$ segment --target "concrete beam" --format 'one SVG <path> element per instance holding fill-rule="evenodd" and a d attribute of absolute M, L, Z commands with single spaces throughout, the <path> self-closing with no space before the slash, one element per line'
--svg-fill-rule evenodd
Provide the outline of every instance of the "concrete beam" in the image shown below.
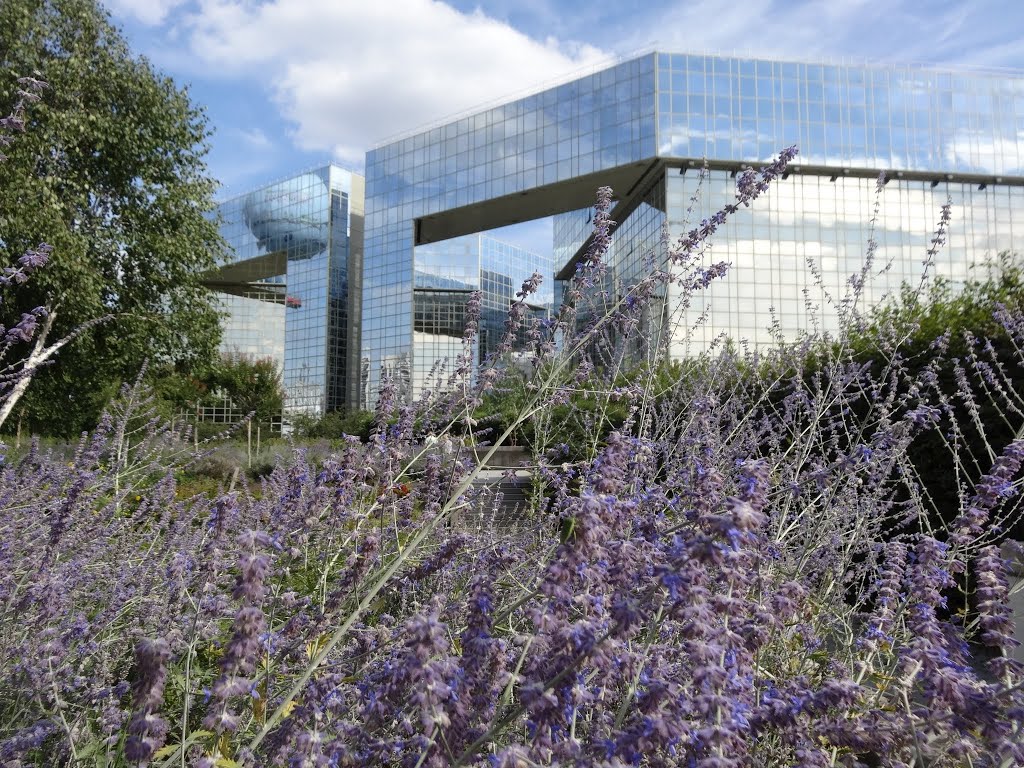
<path fill-rule="evenodd" d="M 661 162 L 655 159 L 635 163 L 516 193 L 420 218 L 415 221 L 415 244 L 420 245 L 446 240 L 458 236 L 476 233 L 592 206 L 596 200 L 596 191 L 601 186 L 611 186 L 618 196 L 627 196 L 652 166 Z"/>
<path fill-rule="evenodd" d="M 232 284 L 255 282 L 277 275 L 285 274 L 287 270 L 287 261 L 285 252 L 281 250 L 249 259 L 231 263 L 210 271 L 203 276 L 203 282 L 211 287 L 216 287 L 219 283 Z"/>

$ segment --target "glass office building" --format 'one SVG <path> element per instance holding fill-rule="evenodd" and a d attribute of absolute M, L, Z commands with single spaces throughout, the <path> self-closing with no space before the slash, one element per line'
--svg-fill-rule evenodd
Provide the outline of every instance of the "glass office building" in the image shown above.
<path fill-rule="evenodd" d="M 663 232 L 673 241 L 734 198 L 736 174 L 746 166 L 767 162 L 782 148 L 796 144 L 801 154 L 786 176 L 752 207 L 740 211 L 720 230 L 705 258 L 731 264 L 727 276 L 693 298 L 666 293 L 661 320 L 674 316 L 671 352 L 678 357 L 700 351 L 724 336 L 759 343 L 833 325 L 849 294 L 849 277 L 864 268 L 869 239 L 877 243 L 862 301 L 871 303 L 903 282 L 916 282 L 943 204 L 952 201 L 948 243 L 929 268 L 956 281 L 964 279 L 970 266 L 1024 241 L 1024 77 L 1020 73 L 941 70 L 916 66 L 801 63 L 652 52 L 539 93 L 463 117 L 373 149 L 368 153 L 362 344 L 364 393 L 373 393 L 380 365 L 413 366 L 414 249 L 453 237 L 554 214 L 556 272 L 566 278 L 587 239 L 588 213 L 598 186 L 609 185 L 617 192 L 612 218 L 619 222 L 611 262 L 611 280 L 624 285 L 635 279 L 647 258 L 665 259 Z"/>
<path fill-rule="evenodd" d="M 238 354 L 254 358 L 272 358 L 280 371 L 284 371 L 285 361 L 285 316 L 283 275 L 270 277 L 265 281 L 268 285 L 263 291 L 254 286 L 238 287 L 238 294 L 220 292 L 215 296 L 223 313 L 221 351 L 230 354 Z M 280 280 L 280 286 L 270 285 Z"/>
<path fill-rule="evenodd" d="M 526 299 L 527 319 L 510 341 L 513 353 L 525 347 L 527 327 L 532 319 L 549 317 L 553 300 L 551 259 L 480 233 L 416 247 L 414 258 L 413 318 L 411 355 L 407 370 L 411 371 L 410 394 L 416 398 L 426 386 L 443 385 L 463 353 L 463 337 L 466 325 L 466 305 L 471 294 L 479 290 L 481 298 L 478 340 L 471 350 L 473 367 L 495 355 L 506 333 L 505 323 L 510 306 L 526 280 L 536 272 L 546 278 L 539 291 Z"/>
<path fill-rule="evenodd" d="M 219 207 L 221 232 L 231 249 L 218 269 L 206 282 L 217 291 L 228 314 L 221 347 L 261 357 L 272 356 L 280 362 L 286 394 L 285 413 L 321 414 L 359 403 L 358 378 L 348 374 L 358 369 L 358 339 L 360 310 L 359 271 L 362 263 L 363 177 L 331 164 L 224 201 Z"/>

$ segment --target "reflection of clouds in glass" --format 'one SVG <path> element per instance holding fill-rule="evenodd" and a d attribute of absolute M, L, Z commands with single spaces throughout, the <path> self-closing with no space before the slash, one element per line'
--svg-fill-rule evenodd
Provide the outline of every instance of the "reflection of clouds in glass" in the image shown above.
<path fill-rule="evenodd" d="M 1024 108 L 1024 80 L 1021 76 L 941 72 L 909 66 L 831 66 L 761 61 L 751 62 L 729 58 L 660 54 L 658 74 L 658 153 L 662 156 L 755 162 L 766 160 L 781 147 L 797 143 L 805 163 L 843 167 L 888 168 L 943 172 L 1010 173 L 1024 167 L 1024 134 L 1020 123 Z"/>
<path fill-rule="evenodd" d="M 220 347 L 223 352 L 243 354 L 258 358 L 267 357 L 273 358 L 279 370 L 283 370 L 285 350 L 284 328 L 285 324 L 285 305 L 269 302 L 260 297 L 240 296 L 218 293 L 216 300 L 225 314 L 222 324 L 222 341 Z"/>
<path fill-rule="evenodd" d="M 477 286 L 468 282 L 450 277 L 431 271 L 417 269 L 414 274 L 414 287 L 418 289 L 445 290 L 470 291 L 475 290 Z"/>
<path fill-rule="evenodd" d="M 977 185 L 944 182 L 933 188 L 927 181 L 892 180 L 878 195 L 874 179 L 840 176 L 833 183 L 826 177 L 797 174 L 777 183 L 751 210 L 739 212 L 720 229 L 706 258 L 707 263 L 725 261 L 731 265 L 726 277 L 695 298 L 682 322 L 695 328 L 692 338 L 673 338 L 673 355 L 691 354 L 707 348 L 722 334 L 761 345 L 774 342 L 768 328 L 774 317 L 783 338 L 791 339 L 804 330 L 837 329 L 841 310 L 853 297 L 850 278 L 865 269 L 869 238 L 873 237 L 877 245 L 857 307 L 862 310 L 899 291 L 903 284 L 918 286 L 925 270 L 926 253 L 947 197 L 952 200 L 951 221 L 945 245 L 928 265 L 927 272 L 961 284 L 970 277 L 972 266 L 1014 247 L 1024 229 L 1024 188 L 990 185 L 980 190 Z M 706 217 L 730 200 L 734 183 L 726 172 L 711 171 L 692 219 Z M 678 201 L 692 195 L 697 180 L 670 175 L 666 178 L 671 200 Z M 672 234 L 687 230 L 680 204 L 669 208 Z M 705 323 L 696 322 L 706 312 Z"/>
<path fill-rule="evenodd" d="M 968 171 L 983 173 L 1015 175 L 1024 175 L 1024 130 L 1019 131 L 1014 135 L 1007 137 L 993 137 L 990 132 L 964 130 L 957 133 L 944 148 L 945 161 L 950 165 Z"/>
<path fill-rule="evenodd" d="M 934 222 L 938 221 L 939 212 L 947 197 L 945 186 L 932 189 L 921 182 L 902 182 L 892 179 L 879 193 L 875 180 L 840 176 L 834 183 L 828 177 L 792 175 L 789 180 L 779 182 L 767 192 L 763 203 L 752 207 L 749 214 L 756 223 L 771 223 L 777 226 L 788 225 L 814 226 L 829 228 L 848 227 L 860 233 L 872 218 L 877 204 L 879 221 L 895 232 L 905 232 L 918 224 L 921 211 L 932 211 Z M 810 206 L 804 196 L 787 187 L 790 182 L 805 189 L 810 186 L 815 188 L 817 200 Z"/>
<path fill-rule="evenodd" d="M 305 174 L 280 183 L 257 190 L 246 195 L 243 206 L 243 218 L 261 248 L 267 252 L 291 250 L 297 258 L 327 249 L 327 223 L 323 206 L 328 197 L 327 185 L 318 174 Z"/>

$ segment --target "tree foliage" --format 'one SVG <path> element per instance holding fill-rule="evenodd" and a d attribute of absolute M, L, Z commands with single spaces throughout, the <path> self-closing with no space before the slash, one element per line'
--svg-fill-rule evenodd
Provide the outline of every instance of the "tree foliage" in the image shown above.
<path fill-rule="evenodd" d="M 145 359 L 188 367 L 213 357 L 219 334 L 218 316 L 200 276 L 213 265 L 221 244 L 215 222 L 208 218 L 214 187 L 204 163 L 209 131 L 203 111 L 170 79 L 159 75 L 145 59 L 134 55 L 95 0 L 5 0 L 0 5 L 0 113 L 6 114 L 16 98 L 16 78 L 31 74 L 49 84 L 41 100 L 28 112 L 26 133 L 8 150 L 9 160 L 0 166 L 0 258 L 7 264 L 43 240 L 54 247 L 50 267 L 40 279 L 5 307 L 15 313 L 45 303 L 58 307 L 58 333 L 63 334 L 87 320 L 109 314 L 114 318 L 79 338 L 33 386 L 26 400 L 27 421 L 40 431 L 64 435 L 87 427 L 121 380 L 135 376 Z"/>
<path fill-rule="evenodd" d="M 373 432 L 374 422 L 374 412 L 359 410 L 350 412 L 334 411 L 317 417 L 301 414 L 290 416 L 297 437 L 309 439 L 319 439 L 338 440 L 347 435 L 357 437 L 363 442 L 368 442 Z"/>
<path fill-rule="evenodd" d="M 245 414 L 253 413 L 256 422 L 267 422 L 281 414 L 284 403 L 284 392 L 280 370 L 273 358 L 258 358 L 241 354 L 224 354 L 208 379 L 212 389 L 219 389 L 227 395 L 237 410 Z"/>

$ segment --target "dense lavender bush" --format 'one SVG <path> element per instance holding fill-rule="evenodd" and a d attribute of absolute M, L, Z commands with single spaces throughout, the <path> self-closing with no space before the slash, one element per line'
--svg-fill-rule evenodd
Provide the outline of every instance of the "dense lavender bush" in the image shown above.
<path fill-rule="evenodd" d="M 766 190 L 796 152 L 787 149 L 769 168 L 739 174 L 736 202 L 671 246 L 670 259 L 634 286 L 614 286 L 603 261 L 610 241 L 610 191 L 602 189 L 596 211 L 596 237 L 554 322 L 525 324 L 522 304 L 511 311 L 506 348 L 523 332 L 533 341 L 535 364 L 516 413 L 487 435 L 473 415 L 487 394 L 503 386 L 500 356 L 475 376 L 471 373 L 479 300 L 472 301 L 464 351 L 436 389 L 403 404 L 385 376 L 369 441 L 350 440 L 318 464 L 301 450 L 253 489 L 242 475 L 213 497 L 182 497 L 174 471 L 192 460 L 187 439 L 150 418 L 145 391 L 127 386 L 94 433 L 84 436 L 70 462 L 36 450 L 0 470 L 0 756 L 3 765 L 190 766 L 701 766 L 1010 766 L 1023 764 L 1024 672 L 1007 654 L 1015 644 L 1007 617 L 1008 568 L 994 545 L 1016 508 L 1023 439 L 997 447 L 978 482 L 959 487 L 957 518 L 942 531 L 929 526 L 931 504 L 906 457 L 918 436 L 939 430 L 945 402 L 926 371 L 911 381 L 895 335 L 879 341 L 893 352 L 879 374 L 853 359 L 842 334 L 829 346 L 812 339 L 757 355 L 727 351 L 692 362 L 678 379 L 660 375 L 658 337 L 639 333 L 672 282 L 690 296 L 727 273 L 727 264 L 708 263 L 706 245 L 719 226 Z M 479 527 L 502 502 L 480 468 L 527 421 L 536 437 L 532 501 L 516 526 Z M 592 433 L 567 461 L 556 410 L 580 394 L 590 400 Z M 945 601 L 957 589 L 972 596 L 972 612 L 951 615 Z M 1000 321 L 1018 339 L 1024 319 L 1007 311 Z M 629 372 L 627 351 L 649 360 L 648 373 Z M 538 283 L 533 277 L 519 295 L 523 306 Z"/>
<path fill-rule="evenodd" d="M 919 436 L 909 448 L 909 458 L 922 488 L 935 503 L 935 525 L 947 525 L 958 516 L 959 486 L 977 483 L 1001 447 L 1014 439 L 1024 427 L 1024 414 L 1015 394 L 1024 388 L 1024 370 L 1011 318 L 1019 315 L 1024 297 L 1024 271 L 1010 253 L 1002 253 L 995 259 L 975 265 L 963 290 L 955 291 L 949 282 L 938 277 L 924 291 L 907 288 L 871 313 L 868 324 L 855 330 L 849 342 L 853 359 L 871 367 L 871 377 L 878 377 L 896 355 L 902 374 L 904 392 L 927 381 L 933 402 L 940 404 L 940 428 Z M 1002 530 L 1014 539 L 1024 539 L 1024 526 L 1019 519 Z M 887 350 L 879 347 L 879 341 L 896 338 L 900 343 Z M 956 440 L 957 450 L 949 451 L 948 440 Z M 934 360 L 936 345 L 942 350 L 939 361 Z"/>

